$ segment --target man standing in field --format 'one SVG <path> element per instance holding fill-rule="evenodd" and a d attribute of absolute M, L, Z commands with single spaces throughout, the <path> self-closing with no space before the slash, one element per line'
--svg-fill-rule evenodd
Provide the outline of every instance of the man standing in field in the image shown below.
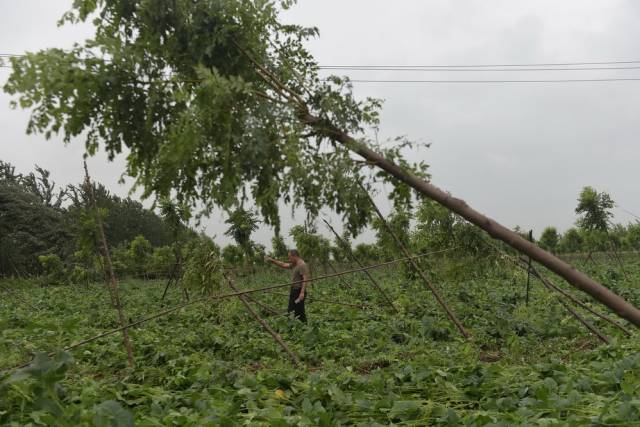
<path fill-rule="evenodd" d="M 309 268 L 296 249 L 290 249 L 288 252 L 288 258 L 289 262 L 282 262 L 265 255 L 265 261 L 269 262 L 282 268 L 288 269 L 292 269 L 292 283 L 290 291 L 288 307 L 288 312 L 294 312 L 294 316 L 302 322 L 306 323 L 305 305 L 304 304 L 306 283 L 310 278 Z"/>

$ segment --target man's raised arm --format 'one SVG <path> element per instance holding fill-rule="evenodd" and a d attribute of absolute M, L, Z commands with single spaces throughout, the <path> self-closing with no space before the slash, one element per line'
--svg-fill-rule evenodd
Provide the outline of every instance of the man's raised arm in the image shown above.
<path fill-rule="evenodd" d="M 269 262 L 275 265 L 285 269 L 289 269 L 291 268 L 291 264 L 277 260 L 268 256 L 265 256 L 264 259 L 267 262 Z"/>

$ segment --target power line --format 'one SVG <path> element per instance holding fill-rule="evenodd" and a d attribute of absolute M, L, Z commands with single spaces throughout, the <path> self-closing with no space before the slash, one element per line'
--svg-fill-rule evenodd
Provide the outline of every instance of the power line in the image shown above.
<path fill-rule="evenodd" d="M 403 70 L 407 69 L 411 70 L 442 69 L 455 69 L 480 68 L 512 67 L 563 67 L 615 65 L 621 65 L 640 64 L 640 60 L 624 60 L 620 61 L 562 62 L 550 63 L 522 63 L 480 64 L 441 64 L 415 65 L 367 65 L 359 64 L 337 65 L 333 64 L 329 65 L 319 65 L 318 69 L 342 69 L 365 70 Z M 609 67 L 601 68 L 580 68 L 577 70 L 618 69 L 636 69 L 640 68 L 638 65 L 633 67 L 617 67 L 613 68 Z M 0 53 L 0 57 L 25 57 L 25 54 Z M 536 69 L 536 71 L 546 71 L 559 70 L 559 68 L 544 69 Z M 565 70 L 576 70 L 576 68 L 569 68 Z M 505 70 L 490 70 L 493 71 L 507 71 Z M 524 69 L 525 72 L 528 68 Z"/>
<path fill-rule="evenodd" d="M 382 68 L 384 67 L 395 68 L 476 68 L 507 67 L 544 67 L 567 66 L 581 66 L 604 65 L 639 64 L 640 60 L 626 60 L 624 61 L 611 61 L 589 62 L 572 62 L 550 63 L 545 63 L 495 64 L 464 64 L 458 65 L 452 64 L 444 65 L 440 64 L 436 65 L 355 65 L 320 65 L 319 68 Z"/>
<path fill-rule="evenodd" d="M 630 61 L 575 62 L 553 63 L 505 64 L 446 65 L 339 65 L 317 66 L 322 70 L 369 71 L 454 71 L 473 71 L 477 72 L 488 71 L 492 72 L 515 71 L 584 71 L 607 70 L 629 70 L 640 69 L 640 65 L 634 66 L 606 67 L 583 67 L 590 65 L 640 64 L 640 61 Z M 437 84 L 490 84 L 513 83 L 574 83 L 639 81 L 640 78 L 591 78 L 587 79 L 557 79 L 495 80 L 484 79 L 466 80 L 452 80 L 444 79 L 440 80 L 390 79 L 349 79 L 354 83 L 392 83 L 405 84 L 409 83 L 416 84 L 420 83 Z M 23 57 L 27 55 L 0 53 L 0 57 Z M 498 67 L 557 67 L 560 66 L 565 68 L 495 68 Z M 13 68 L 9 65 L 0 64 L 1 68 Z M 581 68 L 566 68 L 568 66 L 584 66 Z"/>
<path fill-rule="evenodd" d="M 436 83 L 447 84 L 468 83 L 473 84 L 492 83 L 568 83 L 591 82 L 612 82 L 635 81 L 640 81 L 640 78 L 595 78 L 593 79 L 550 79 L 528 80 L 395 80 L 373 79 L 350 79 L 349 82 L 356 83 Z"/>
<path fill-rule="evenodd" d="M 318 68 L 322 70 L 341 71 L 389 71 L 412 72 L 510 72 L 543 71 L 584 71 L 607 70 L 635 70 L 640 69 L 640 66 L 601 67 L 591 67 L 569 68 L 565 67 L 559 68 L 488 68 L 454 67 L 456 68 L 408 66 L 404 67 L 384 66 L 375 67 L 353 66 L 319 66 Z"/>

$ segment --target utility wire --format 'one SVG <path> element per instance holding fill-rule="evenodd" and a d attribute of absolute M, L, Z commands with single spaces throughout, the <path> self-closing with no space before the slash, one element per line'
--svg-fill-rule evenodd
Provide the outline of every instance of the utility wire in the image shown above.
<path fill-rule="evenodd" d="M 364 65 L 360 64 L 342 65 L 319 65 L 318 68 L 323 69 L 361 68 L 365 69 L 390 68 L 398 69 L 405 68 L 479 68 L 506 67 L 541 67 L 582 66 L 605 65 L 640 64 L 640 60 L 623 60 L 621 61 L 603 61 L 581 62 L 568 62 L 546 63 L 514 63 L 507 64 L 503 63 L 499 64 L 440 64 L 418 65 Z M 0 57 L 23 57 L 27 55 L 22 54 L 0 53 Z"/>
<path fill-rule="evenodd" d="M 640 66 L 589 67 L 582 67 L 578 68 L 572 67 L 550 68 L 484 68 L 458 67 L 452 68 L 409 66 L 405 67 L 387 66 L 372 67 L 356 66 L 319 66 L 318 68 L 322 70 L 330 70 L 337 71 L 341 70 L 350 71 L 390 71 L 413 72 L 511 72 L 534 71 L 584 71 L 607 70 L 635 70 L 640 69 Z"/>
<path fill-rule="evenodd" d="M 525 80 L 397 80 L 375 79 L 350 79 L 349 82 L 356 83 L 422 83 L 437 83 L 452 84 L 465 83 L 469 84 L 494 83 L 573 83 L 596 82 L 612 82 L 635 81 L 640 81 L 640 78 L 596 78 L 592 79 L 547 79 Z"/>
<path fill-rule="evenodd" d="M 452 64 L 446 65 L 324 65 L 320 65 L 319 68 L 375 68 L 380 67 L 403 68 L 467 68 L 512 67 L 540 67 L 563 66 L 578 66 L 601 65 L 632 64 L 638 64 L 640 61 L 636 60 L 626 60 L 624 61 L 611 61 L 589 62 L 574 62 L 552 63 L 532 63 L 510 64 L 468 64 L 456 65 Z"/>
<path fill-rule="evenodd" d="M 550 63 L 495 64 L 437 65 L 318 65 L 319 70 L 369 71 L 413 71 L 420 72 L 433 71 L 452 72 L 463 71 L 480 72 L 487 71 L 491 72 L 538 71 L 578 71 L 631 70 L 640 69 L 640 65 L 629 65 L 633 64 L 640 64 L 640 61 L 630 60 L 624 61 L 574 62 Z M 436 84 L 492 84 L 515 83 L 575 83 L 640 81 L 640 78 L 628 77 L 630 78 L 540 79 L 509 80 L 505 79 L 495 80 L 484 79 L 470 80 L 457 80 L 441 79 L 437 80 L 409 79 L 349 79 L 353 83 L 376 83 L 417 84 L 421 83 Z M 0 58 L 23 57 L 27 55 L 0 53 Z M 586 67 L 584 66 L 621 65 L 625 64 L 630 66 L 598 67 Z M 565 67 L 563 68 L 521 68 L 523 67 Z M 1 68 L 13 68 L 9 65 L 0 64 Z M 581 66 L 581 68 L 565 68 L 570 66 L 572 67 Z"/>

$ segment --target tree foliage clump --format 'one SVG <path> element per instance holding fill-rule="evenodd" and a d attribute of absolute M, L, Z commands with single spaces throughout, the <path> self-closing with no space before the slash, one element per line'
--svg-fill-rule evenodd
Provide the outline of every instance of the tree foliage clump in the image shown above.
<path fill-rule="evenodd" d="M 271 256 L 277 259 L 283 260 L 287 258 L 288 252 L 288 248 L 283 237 L 279 234 L 275 234 L 271 241 L 272 245 L 272 249 Z"/>
<path fill-rule="evenodd" d="M 220 249 L 211 238 L 200 234 L 198 239 L 192 240 L 187 246 L 186 250 L 187 254 L 184 270 L 184 274 L 181 281 L 183 286 L 197 293 L 210 295 L 220 291 L 226 286 L 223 280 L 223 264 L 220 254 Z"/>
<path fill-rule="evenodd" d="M 412 237 L 412 243 L 419 252 L 436 251 L 449 249 L 460 255 L 478 256 L 489 251 L 485 234 L 474 226 L 445 208 L 428 199 L 423 199 L 416 212 L 416 227 Z"/>
<path fill-rule="evenodd" d="M 371 215 L 368 200 L 358 190 L 357 178 L 363 177 L 361 169 L 372 165 L 355 163 L 347 150 L 336 142 L 341 131 L 367 142 L 364 134 L 378 125 L 380 101 L 375 99 L 356 100 L 348 79 L 335 76 L 320 78 L 317 63 L 303 44 L 318 33 L 317 29 L 280 23 L 279 12 L 295 2 L 233 0 L 214 2 L 184 0 L 114 1 L 76 0 L 61 23 L 93 22 L 96 36 L 68 50 L 50 49 L 10 59 L 14 70 L 3 89 L 16 97 L 14 105 L 32 110 L 27 129 L 29 133 L 61 134 L 65 143 L 82 134 L 86 139 L 86 151 L 92 155 L 102 148 L 111 159 L 127 148 L 127 172 L 144 191 L 144 196 L 168 197 L 174 193 L 179 202 L 194 208 L 201 201 L 207 214 L 217 205 L 228 210 L 251 198 L 267 225 L 279 226 L 278 200 L 304 209 L 310 219 L 315 218 L 324 206 L 341 214 L 351 233 L 363 228 Z M 412 143 L 400 138 L 392 148 L 380 149 L 387 158 L 425 177 L 426 164 L 411 164 L 402 158 L 402 150 Z M 392 199 L 398 206 L 411 204 L 411 191 L 384 173 L 375 176 L 393 184 Z"/>
<path fill-rule="evenodd" d="M 225 266 L 230 267 L 236 267 L 244 265 L 245 259 L 245 254 L 243 250 L 239 245 L 230 244 L 223 247 L 221 253 L 222 260 L 224 261 Z"/>
<path fill-rule="evenodd" d="M 390 260 L 398 257 L 402 252 L 394 238 L 389 232 L 380 218 L 373 218 L 372 226 L 376 231 L 376 242 L 379 251 L 384 260 Z M 386 218 L 386 222 L 389 226 L 395 235 L 406 248 L 410 247 L 410 232 L 412 213 L 410 210 L 396 210 Z"/>
<path fill-rule="evenodd" d="M 542 248 L 555 253 L 557 251 L 560 237 L 556 228 L 551 226 L 544 228 L 540 238 L 539 243 Z"/>
<path fill-rule="evenodd" d="M 238 246 L 242 249 L 247 260 L 253 257 L 255 246 L 251 239 L 251 234 L 258 229 L 259 221 L 255 213 L 250 210 L 246 210 L 241 207 L 239 207 L 233 211 L 225 222 L 229 227 L 225 233 L 225 235 L 232 237 Z"/>
<path fill-rule="evenodd" d="M 41 168 L 38 169 L 38 177 L 34 174 L 23 175 L 16 172 L 14 166 L 0 160 L 0 275 L 30 275 L 42 272 L 42 267 L 37 256 L 55 254 L 62 258 L 68 257 L 73 251 L 73 237 L 67 221 L 57 201 L 52 202 L 51 196 L 54 192 L 48 180 L 49 173 Z"/>
<path fill-rule="evenodd" d="M 331 245 L 329 240 L 313 230 L 309 230 L 299 224 L 291 228 L 290 232 L 297 250 L 299 251 L 301 257 L 306 261 L 310 263 L 326 266 L 330 257 L 330 251 Z"/>
<path fill-rule="evenodd" d="M 59 256 L 55 254 L 48 254 L 46 255 L 41 255 L 37 258 L 42 266 L 43 273 L 41 279 L 44 285 L 56 285 L 68 283 L 65 268 L 63 263 Z"/>
<path fill-rule="evenodd" d="M 581 216 L 577 221 L 577 225 L 584 230 L 594 231 L 594 230 L 606 232 L 609 228 L 610 219 L 613 215 L 611 209 L 615 206 L 615 202 L 611 199 L 610 195 L 605 192 L 598 192 L 588 185 L 582 189 L 578 199 L 578 204 L 575 210 Z"/>

